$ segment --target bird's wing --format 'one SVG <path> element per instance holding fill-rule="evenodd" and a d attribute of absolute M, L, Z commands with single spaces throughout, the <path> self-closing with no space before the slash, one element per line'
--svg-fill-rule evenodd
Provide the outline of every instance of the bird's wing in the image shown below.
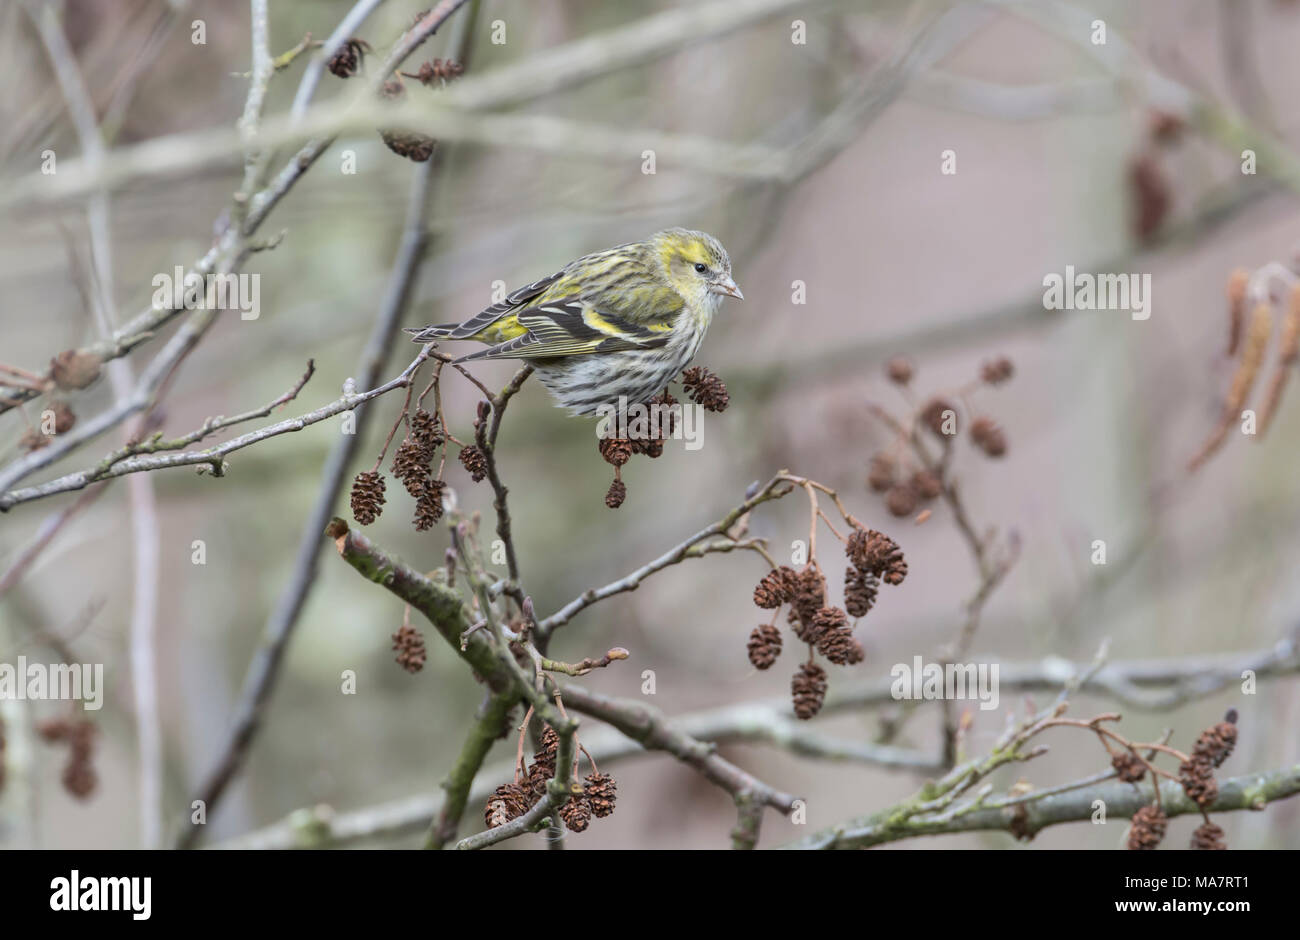
<path fill-rule="evenodd" d="M 414 334 L 413 339 L 419 343 L 433 338 L 457 340 L 471 338 L 529 302 L 535 300 L 563 277 L 563 270 L 518 289 L 509 294 L 505 299 L 486 308 L 474 316 L 462 322 L 437 325 L 423 328 L 407 328 L 406 332 Z"/>
<path fill-rule="evenodd" d="M 668 342 L 671 326 L 664 324 L 638 325 L 615 315 L 598 311 L 589 301 L 575 298 L 519 310 L 512 315 L 527 331 L 518 337 L 461 358 L 460 362 L 485 359 L 522 358 L 540 358 L 577 355 L 633 349 L 651 349 L 661 347 Z"/>

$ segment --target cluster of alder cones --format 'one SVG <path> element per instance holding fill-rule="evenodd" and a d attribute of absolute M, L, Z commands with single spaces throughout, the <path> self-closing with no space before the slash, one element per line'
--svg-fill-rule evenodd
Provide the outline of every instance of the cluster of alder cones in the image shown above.
<path fill-rule="evenodd" d="M 437 417 L 421 407 L 410 417 L 408 431 L 396 450 L 391 467 L 392 473 L 416 501 L 412 524 L 417 531 L 428 531 L 443 517 L 447 484 L 440 472 L 434 473 L 433 462 L 440 448 L 447 447 L 447 436 Z M 386 479 L 378 467 L 359 473 L 354 479 L 350 496 L 352 515 L 359 525 L 368 525 L 380 518 L 386 499 Z M 459 460 L 474 482 L 482 481 L 487 473 L 487 460 L 481 449 L 473 444 L 461 447 Z"/>
<path fill-rule="evenodd" d="M 1195 743 L 1192 753 L 1182 757 L 1177 778 L 1187 796 L 1199 806 L 1205 820 L 1193 833 L 1190 848 L 1200 850 L 1220 850 L 1226 848 L 1223 830 L 1209 819 L 1208 810 L 1218 798 L 1219 791 L 1213 773 L 1230 755 L 1237 741 L 1237 712 L 1232 708 L 1225 716 L 1224 720 L 1203 731 Z M 1168 819 L 1158 801 L 1139 808 L 1132 818 L 1127 843 L 1129 850 L 1153 850 L 1163 841 L 1167 830 Z M 1133 749 L 1113 756 L 1112 765 L 1121 780 L 1136 784 L 1154 767 Z"/>
<path fill-rule="evenodd" d="M 930 461 L 921 447 L 915 447 L 913 452 L 900 452 L 901 438 L 888 448 L 873 455 L 870 460 L 867 481 L 869 489 L 881 494 L 889 512 L 898 517 L 910 516 L 926 504 L 942 495 L 949 484 L 945 477 L 949 460 Z M 934 434 L 946 449 L 959 433 L 959 408 L 948 396 L 937 395 L 927 399 L 915 410 L 910 423 L 913 428 L 923 428 Z M 972 414 L 970 418 L 969 439 L 976 449 L 988 458 L 1001 458 L 1008 452 L 1009 445 L 1005 431 L 998 422 L 986 414 Z M 1008 357 L 1000 356 L 982 365 L 978 381 L 956 396 L 964 401 L 975 385 L 999 386 L 1014 376 L 1014 365 Z M 909 386 L 916 372 L 910 360 L 900 356 L 887 362 L 886 373 L 890 380 L 900 386 Z"/>
<path fill-rule="evenodd" d="M 0 386 L 12 385 L 38 395 L 54 392 L 67 393 L 82 390 L 98 379 L 103 361 L 95 354 L 66 350 L 51 359 L 49 370 L 43 375 L 0 364 Z M 52 397 L 41 414 L 39 424 L 28 427 L 18 444 L 27 453 L 49 446 L 55 435 L 69 431 L 78 420 L 69 403 L 61 397 Z"/>
<path fill-rule="evenodd" d="M 498 786 L 485 805 L 485 822 L 488 828 L 496 828 L 523 815 L 546 795 L 547 782 L 555 776 L 559 736 L 548 726 L 543 735 L 540 749 L 534 752 L 533 759 L 522 778 L 518 773 L 514 782 Z M 613 814 L 616 798 L 616 783 L 611 775 L 599 772 L 594 768 L 585 778 L 581 795 L 572 796 L 560 806 L 558 813 L 566 828 L 574 832 L 581 832 L 587 829 L 593 817 L 602 818 Z"/>
<path fill-rule="evenodd" d="M 1141 149 L 1130 159 L 1128 167 L 1128 186 L 1131 203 L 1131 231 L 1139 241 L 1148 242 L 1157 234 L 1173 205 L 1173 190 L 1166 168 L 1166 157 L 1184 138 L 1187 124 L 1180 116 L 1168 112 L 1153 110 L 1149 116 L 1147 129 Z"/>
<path fill-rule="evenodd" d="M 663 454 L 665 440 L 673 434 L 675 418 L 670 409 L 679 402 L 666 389 L 645 404 L 648 409 L 656 410 L 663 415 L 663 419 L 654 423 L 642 434 L 636 432 L 635 421 L 628 420 L 629 438 L 603 437 L 598 440 L 598 448 L 603 459 L 614 468 L 614 477 L 605 496 L 605 505 L 613 510 L 622 506 L 627 494 L 626 485 L 622 478 L 622 467 L 635 455 L 643 455 L 655 460 Z M 725 410 L 729 403 L 729 393 L 721 379 L 705 367 L 696 366 L 684 370 L 680 376 L 685 394 L 696 404 L 708 411 L 719 413 Z"/>
<path fill-rule="evenodd" d="M 53 718 L 40 723 L 36 729 L 45 743 L 65 745 L 68 749 L 68 756 L 61 775 L 62 784 L 67 792 L 78 799 L 87 799 L 95 790 L 98 783 L 98 776 L 93 764 L 98 728 L 92 721 L 84 719 Z"/>
<path fill-rule="evenodd" d="M 464 73 L 464 64 L 451 60 L 434 59 L 423 63 L 415 73 L 399 72 L 397 78 L 385 82 L 380 89 L 380 97 L 392 101 L 399 100 L 405 96 L 406 90 L 402 77 L 413 79 L 428 87 L 436 83 L 440 86 Z M 436 148 L 436 140 L 428 135 L 400 129 L 381 128 L 378 133 L 390 150 L 414 162 L 425 162 L 431 158 Z M 349 38 L 328 61 L 328 69 L 337 77 L 346 79 L 358 75 L 366 54 L 373 51 L 368 43 L 358 38 Z"/>
<path fill-rule="evenodd" d="M 50 403 L 46 409 L 51 413 L 52 420 L 47 425 L 45 411 L 41 416 L 41 427 L 29 427 L 20 440 L 19 446 L 27 452 L 42 449 L 53 441 L 55 435 L 64 433 L 74 428 L 77 418 L 71 407 L 66 401 L 57 400 Z"/>
<path fill-rule="evenodd" d="M 408 624 L 403 624 L 396 633 L 392 634 L 392 648 L 396 653 L 395 661 L 408 672 L 413 674 L 422 670 L 425 664 L 427 655 L 424 638 L 421 632 Z"/>
<path fill-rule="evenodd" d="M 772 667 L 783 648 L 782 634 L 775 624 L 782 606 L 789 604 L 787 623 L 797 638 L 809 646 L 809 657 L 795 672 L 791 685 L 794 713 L 805 721 L 815 716 L 823 706 L 828 686 L 827 671 L 815 661 L 817 652 L 835 665 L 852 665 L 865 660 L 865 650 L 854 636 L 850 618 L 864 617 L 875 604 L 880 582 L 898 586 L 907 575 L 907 564 L 897 542 L 881 532 L 854 527 L 844 546 L 849 562 L 844 575 L 845 608 L 827 605 L 826 579 L 815 557 L 800 571 L 784 565 L 767 572 L 754 589 L 753 601 L 758 608 L 774 610 L 772 621 L 754 628 L 746 645 L 750 662 L 761 671 Z"/>

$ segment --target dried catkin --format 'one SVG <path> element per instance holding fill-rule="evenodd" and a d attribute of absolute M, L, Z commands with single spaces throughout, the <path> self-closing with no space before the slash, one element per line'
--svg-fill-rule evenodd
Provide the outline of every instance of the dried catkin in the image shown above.
<path fill-rule="evenodd" d="M 1296 285 L 1290 292 L 1287 311 L 1281 329 L 1279 359 L 1265 395 L 1265 401 L 1260 411 L 1257 440 L 1262 440 L 1277 409 L 1291 372 L 1300 356 L 1300 285 Z"/>
<path fill-rule="evenodd" d="M 1234 421 L 1246 402 L 1262 365 L 1272 330 L 1272 313 L 1268 303 L 1259 303 L 1253 311 L 1240 364 L 1234 375 L 1225 404 L 1225 416 Z"/>
<path fill-rule="evenodd" d="M 1231 273 L 1227 287 L 1227 297 L 1229 304 L 1229 334 L 1226 355 L 1234 358 L 1239 347 L 1244 326 L 1246 293 L 1250 275 L 1249 271 L 1239 267 Z"/>
<path fill-rule="evenodd" d="M 1189 472 L 1194 472 L 1222 447 L 1231 429 L 1237 422 L 1262 365 L 1272 330 L 1272 313 L 1267 303 L 1260 303 L 1254 308 L 1241 357 L 1224 401 L 1223 413 L 1217 426 L 1188 465 Z"/>

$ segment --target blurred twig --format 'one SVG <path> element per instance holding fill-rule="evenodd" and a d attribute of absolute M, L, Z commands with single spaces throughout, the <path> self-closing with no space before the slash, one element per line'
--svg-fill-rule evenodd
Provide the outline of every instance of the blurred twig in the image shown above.
<path fill-rule="evenodd" d="M 784 356 L 777 366 L 728 371 L 728 385 L 745 389 L 746 393 L 764 399 L 779 390 L 788 392 L 794 383 L 828 381 L 863 371 L 864 363 L 880 362 L 904 349 L 913 354 L 923 351 L 954 348 L 977 341 L 982 342 L 1016 330 L 1049 326 L 1072 316 L 1088 315 L 1088 311 L 1053 310 L 1044 306 L 1042 288 L 1040 284 L 1020 299 L 973 313 L 963 311 L 954 316 L 938 317 L 884 336 L 869 336 L 857 342 L 844 342 Z M 1230 185 L 1207 196 L 1185 221 L 1169 227 L 1138 253 L 1128 248 L 1079 270 L 1116 271 L 1144 267 L 1157 253 L 1196 242 L 1279 189 L 1260 180 Z"/>
<path fill-rule="evenodd" d="M 155 657 L 155 640 L 158 590 L 159 529 L 153 480 L 133 477 L 128 488 L 132 537 L 133 571 L 130 631 L 130 650 L 134 714 L 139 753 L 141 845 L 145 848 L 156 848 L 161 844 L 162 818 L 163 758 Z M 82 157 L 92 167 L 102 166 L 105 150 L 104 141 L 82 72 L 67 41 L 53 5 L 47 4 L 38 11 L 29 4 L 28 10 L 37 27 L 48 54 L 81 147 Z M 111 337 L 116 320 L 109 197 L 103 187 L 90 194 L 87 209 L 93 277 L 92 304 L 101 339 Z M 129 402 L 135 381 L 133 371 L 125 358 L 111 361 L 107 370 L 117 403 Z M 138 418 L 125 430 L 128 438 L 144 426 Z"/>
<path fill-rule="evenodd" d="M 626 129 L 544 115 L 486 113 L 486 109 L 510 101 L 512 93 L 528 97 L 539 80 L 536 67 L 514 67 L 504 81 L 487 75 L 466 77 L 433 99 L 385 104 L 360 91 L 294 116 L 265 122 L 261 137 L 269 145 L 282 145 L 309 138 L 324 142 L 341 133 L 371 130 L 377 124 L 407 127 L 442 140 L 459 140 L 603 158 L 632 159 L 648 148 L 676 166 L 735 178 L 773 181 L 788 184 L 813 171 L 850 142 L 875 115 L 897 95 L 909 73 L 967 35 L 973 20 L 969 10 L 959 9 L 932 19 L 903 46 L 889 65 L 873 73 L 804 139 L 788 147 L 772 147 L 757 143 L 737 144 L 644 128 Z M 238 152 L 227 131 L 216 129 L 159 138 L 113 152 L 100 173 L 75 162 L 39 187 L 16 186 L 0 197 L 0 208 L 74 198 L 87 186 L 117 187 L 135 178 L 170 176 L 224 163 Z M 748 19 L 726 18 L 729 30 L 765 18 L 771 2 L 747 5 Z M 310 144 L 284 170 L 319 157 L 319 148 Z M 680 39 L 686 40 L 693 30 L 691 17 L 673 18 Z M 669 52 L 669 46 L 658 39 L 642 48 L 642 54 Z M 585 71 L 565 69 L 566 82 L 578 81 Z M 620 28 L 617 35 L 636 36 L 631 28 Z M 594 36 L 584 49 L 602 48 Z M 543 65 L 558 53 L 554 51 L 542 55 Z"/>
<path fill-rule="evenodd" d="M 70 505 L 52 514 L 43 521 L 32 539 L 18 554 L 0 576 L 0 597 L 20 581 L 26 572 L 63 527 L 102 495 L 106 485 L 101 485 L 89 489 Z"/>
<path fill-rule="evenodd" d="M 341 434 L 329 455 L 313 510 L 305 523 L 293 574 L 265 626 L 258 654 L 250 665 L 236 710 L 234 729 L 215 770 L 199 791 L 210 813 L 241 766 L 259 726 L 287 644 L 307 596 L 316 577 L 320 551 L 320 533 L 334 509 L 351 461 L 361 441 L 366 417 L 363 410 L 354 434 Z M 407 303 L 424 250 L 429 199 L 428 185 L 435 164 L 431 161 L 414 168 L 403 240 L 394 264 L 387 293 L 358 366 L 357 377 L 369 386 L 385 361 Z M 242 437 L 248 445 L 266 437 L 276 428 L 286 433 L 352 408 L 393 389 L 408 386 L 426 354 L 422 354 L 397 378 L 366 393 L 348 395 L 315 412 Z M 179 847 L 190 846 L 199 834 L 196 827 L 185 828 Z M 221 446 L 228 446 L 242 440 L 238 438 Z"/>

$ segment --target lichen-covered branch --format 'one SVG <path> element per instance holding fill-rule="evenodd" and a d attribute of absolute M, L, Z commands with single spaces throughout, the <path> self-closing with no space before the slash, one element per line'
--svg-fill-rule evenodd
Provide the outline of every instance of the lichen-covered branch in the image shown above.
<path fill-rule="evenodd" d="M 1116 781 L 1075 789 L 1021 804 L 1023 815 L 1018 816 L 1012 807 L 976 807 L 966 812 L 899 817 L 905 803 L 817 832 L 784 847 L 796 849 L 839 849 L 862 848 L 915 837 L 978 831 L 1012 831 L 1013 827 L 1030 836 L 1049 826 L 1091 820 L 1096 812 L 1095 801 L 1104 801 L 1108 820 L 1121 822 L 1151 802 L 1149 788 Z M 1219 780 L 1219 798 L 1207 809 L 1211 812 L 1264 809 L 1269 803 L 1300 794 L 1300 765 Z M 1202 811 L 1176 783 L 1166 782 L 1161 786 L 1161 804 L 1166 816 L 1200 815 Z"/>
<path fill-rule="evenodd" d="M 459 756 L 441 786 L 446 794 L 438 814 L 425 839 L 424 847 L 428 849 L 441 849 L 455 837 L 470 797 L 474 782 L 491 747 L 502 736 L 509 714 L 519 697 L 509 692 L 489 694 L 469 731 Z"/>

